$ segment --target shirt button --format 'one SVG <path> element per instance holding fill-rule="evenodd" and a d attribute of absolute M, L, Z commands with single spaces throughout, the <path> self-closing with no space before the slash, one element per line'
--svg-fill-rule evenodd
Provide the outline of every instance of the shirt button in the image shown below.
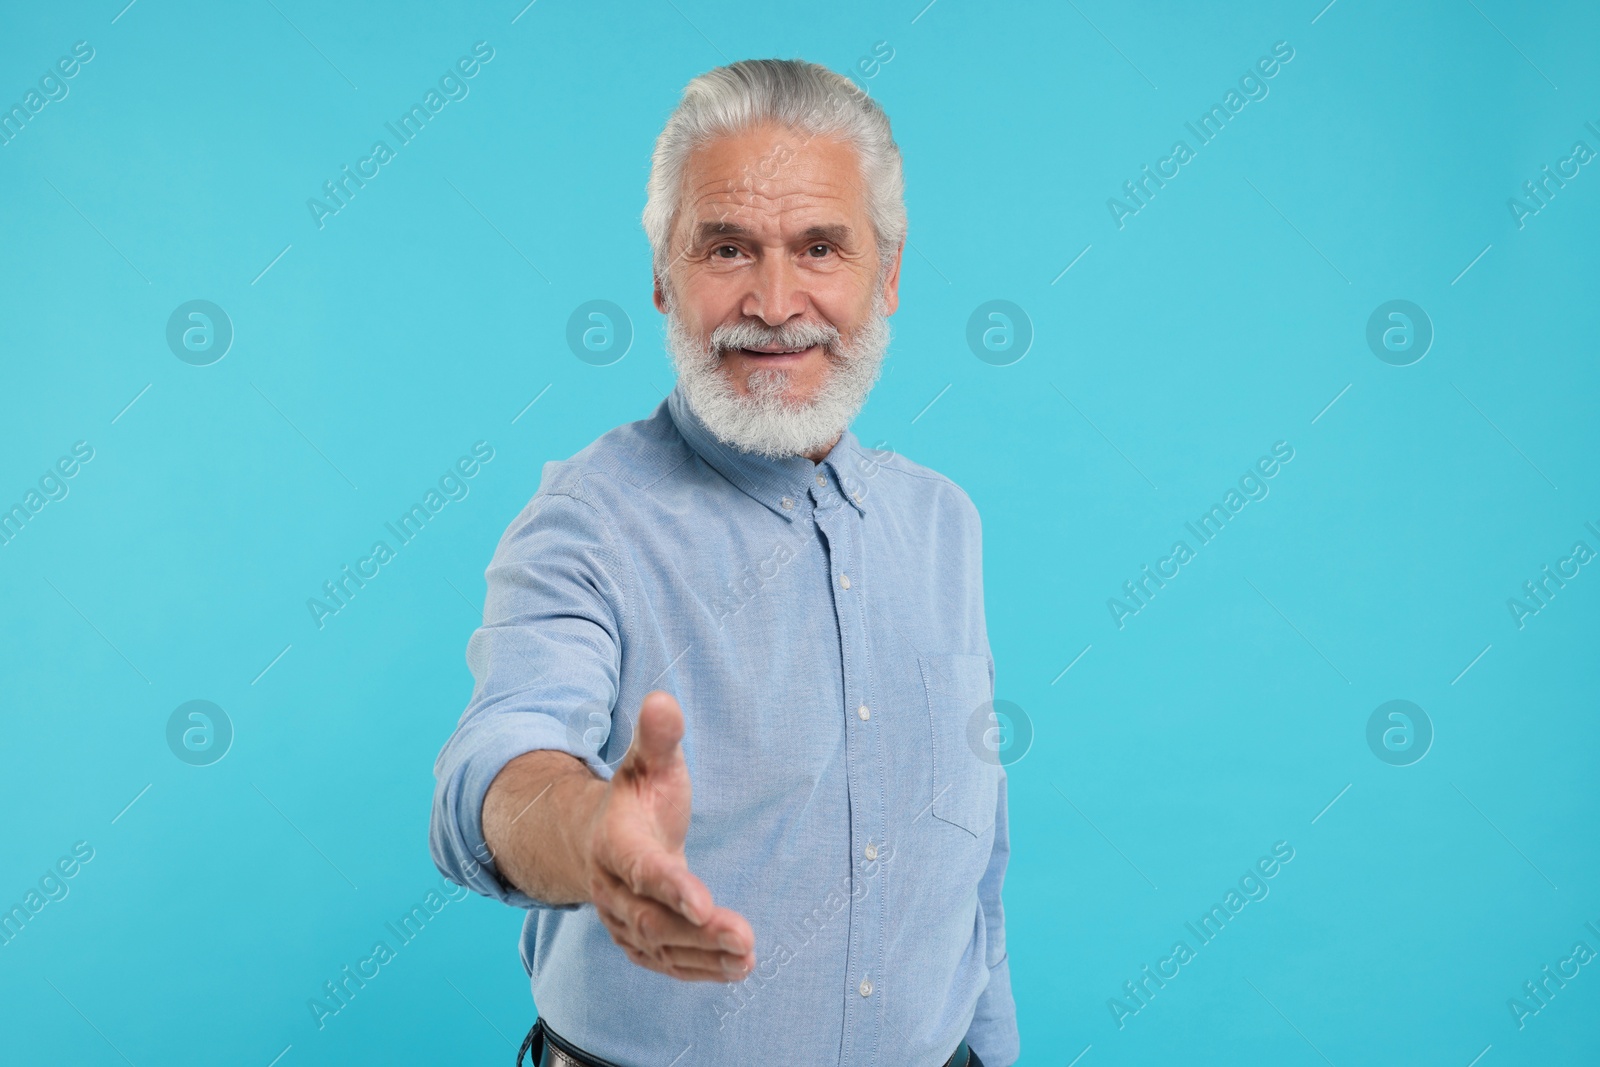
<path fill-rule="evenodd" d="M 842 588 L 848 590 L 851 586 L 851 582 L 847 574 L 841 574 L 839 580 Z"/>
<path fill-rule="evenodd" d="M 781 507 L 786 510 L 792 510 L 794 503 L 792 499 L 793 498 L 785 497 L 781 499 Z"/>
<path fill-rule="evenodd" d="M 871 981 L 863 979 L 858 988 L 861 996 L 865 997 L 870 996 L 873 987 Z"/>
<path fill-rule="evenodd" d="M 870 717 L 870 711 L 867 705 L 863 704 L 858 707 L 857 712 L 859 718 L 864 721 L 868 720 Z"/>
<path fill-rule="evenodd" d="M 859 503 L 862 499 L 861 494 L 859 491 L 852 493 L 852 497 Z"/>
<path fill-rule="evenodd" d="M 878 850 L 876 845 L 870 843 L 865 846 L 864 852 L 865 858 L 871 861 L 876 860 L 878 855 Z"/>
<path fill-rule="evenodd" d="M 816 482 L 818 486 L 825 486 L 827 483 L 824 475 L 819 472 L 816 476 Z"/>

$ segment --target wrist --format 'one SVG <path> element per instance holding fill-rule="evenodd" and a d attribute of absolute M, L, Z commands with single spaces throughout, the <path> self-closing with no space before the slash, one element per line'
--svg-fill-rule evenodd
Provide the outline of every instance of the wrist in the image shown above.
<path fill-rule="evenodd" d="M 571 813 L 567 824 L 571 829 L 569 852 L 573 866 L 573 881 L 586 902 L 592 899 L 591 887 L 595 873 L 596 842 L 609 789 L 608 783 L 591 775 L 571 776 L 565 796 L 555 798 L 565 811 Z"/>

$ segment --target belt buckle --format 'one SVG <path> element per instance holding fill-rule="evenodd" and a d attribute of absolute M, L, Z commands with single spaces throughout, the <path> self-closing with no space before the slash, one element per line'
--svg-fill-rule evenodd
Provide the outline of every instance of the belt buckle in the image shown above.
<path fill-rule="evenodd" d="M 538 1038 L 539 1052 L 537 1063 L 532 1067 L 616 1067 L 607 1061 L 592 1056 L 568 1042 L 552 1031 L 541 1018 L 535 1022 L 534 1032 L 530 1032 L 529 1039 Z M 519 1054 L 519 1067 L 521 1063 Z"/>
<path fill-rule="evenodd" d="M 561 1050 L 548 1043 L 545 1046 L 545 1053 L 541 1058 L 541 1067 L 585 1067 Z"/>

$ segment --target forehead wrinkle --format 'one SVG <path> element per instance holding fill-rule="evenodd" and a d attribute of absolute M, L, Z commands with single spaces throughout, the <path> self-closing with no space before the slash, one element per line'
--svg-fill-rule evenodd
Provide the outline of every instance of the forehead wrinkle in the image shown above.
<path fill-rule="evenodd" d="M 777 179 L 763 179 L 759 184 L 737 185 L 707 179 L 699 188 L 690 191 L 690 202 L 699 203 L 723 198 L 740 203 L 763 201 L 769 203 L 779 202 L 796 197 L 810 197 L 815 199 L 845 201 L 847 192 L 860 192 L 860 186 L 852 181 L 831 182 L 825 179 L 815 179 L 791 175 L 790 182 L 782 183 Z"/>
<path fill-rule="evenodd" d="M 814 157 L 797 158 L 787 162 L 777 175 L 762 175 L 758 169 L 762 161 L 738 160 L 735 174 L 703 174 L 705 157 L 702 151 L 687 169 L 685 191 L 689 199 L 696 202 L 723 196 L 735 199 L 772 201 L 795 195 L 810 195 L 822 198 L 843 199 L 845 191 L 861 197 L 863 186 L 858 160 L 851 159 L 852 165 L 836 167 Z"/>
<path fill-rule="evenodd" d="M 714 192 L 692 200 L 688 214 L 691 238 L 707 222 L 728 221 L 752 231 L 764 229 L 766 221 L 777 215 L 780 227 L 795 226 L 788 220 L 796 214 L 816 214 L 818 224 L 841 220 L 847 225 L 857 214 L 849 197 L 837 191 L 790 190 L 774 197 L 756 194 L 746 198 Z"/>
<path fill-rule="evenodd" d="M 798 213 L 836 214 L 845 217 L 852 217 L 847 198 L 838 196 L 821 196 L 793 193 L 775 198 L 762 198 L 759 203 L 748 203 L 710 198 L 695 203 L 691 209 L 691 217 L 698 219 L 703 215 L 720 220 L 733 219 L 751 219 L 757 222 L 775 216 L 785 219 Z"/>

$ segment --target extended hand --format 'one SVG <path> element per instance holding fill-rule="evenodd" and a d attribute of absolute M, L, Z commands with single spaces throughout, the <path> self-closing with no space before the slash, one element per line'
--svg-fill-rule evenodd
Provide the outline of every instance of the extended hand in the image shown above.
<path fill-rule="evenodd" d="M 594 813 L 588 851 L 588 891 L 599 915 L 613 938 L 635 964 L 682 980 L 727 982 L 742 979 L 755 966 L 753 930 L 740 914 L 714 905 L 709 889 L 688 870 L 683 847 L 691 811 L 691 784 L 680 742 L 684 728 L 683 713 L 673 696 L 655 690 L 643 698 L 632 743 Z"/>

